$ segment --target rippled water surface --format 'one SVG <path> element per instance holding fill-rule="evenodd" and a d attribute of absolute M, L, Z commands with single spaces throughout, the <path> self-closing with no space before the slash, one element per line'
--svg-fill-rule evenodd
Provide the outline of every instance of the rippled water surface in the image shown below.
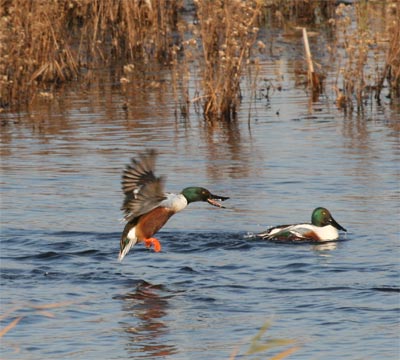
<path fill-rule="evenodd" d="M 124 93 L 105 80 L 85 91 L 78 87 L 65 91 L 53 102 L 39 101 L 30 113 L 1 114 L 1 299 L 2 359 L 216 359 L 269 357 L 295 346 L 291 359 L 396 359 L 400 357 L 399 344 L 399 114 L 386 105 L 359 116 L 343 115 L 328 98 L 310 104 L 306 91 L 294 87 L 290 77 L 281 90 L 271 94 L 270 101 L 261 98 L 254 104 L 250 121 L 245 103 L 237 121 L 228 124 L 208 125 L 193 113 L 189 119 L 176 118 L 173 97 L 164 81 L 160 87 Z M 154 253 L 137 244 L 120 265 L 117 261 L 122 224 L 120 178 L 122 169 L 132 156 L 145 147 L 156 147 L 159 151 L 157 173 L 167 175 L 167 191 L 179 191 L 190 184 L 203 186 L 218 194 L 232 197 L 226 203 L 227 209 L 218 209 L 203 203 L 195 203 L 171 219 L 158 235 L 163 247 L 162 253 Z M 327 207 L 339 223 L 349 230 L 336 242 L 322 245 L 266 243 L 251 236 L 271 225 L 309 220 L 312 210 L 318 206 Z M 274 339 L 292 339 L 294 343 L 275 347 L 256 355 L 245 355 L 260 328 L 268 322 L 270 326 L 260 341 L 263 345 Z M 264 76 L 273 76 L 275 69 L 266 67 Z"/>

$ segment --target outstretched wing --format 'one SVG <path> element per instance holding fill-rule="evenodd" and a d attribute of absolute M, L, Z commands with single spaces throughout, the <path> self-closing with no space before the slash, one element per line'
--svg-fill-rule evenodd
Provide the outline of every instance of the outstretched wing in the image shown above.
<path fill-rule="evenodd" d="M 156 181 L 157 179 L 154 174 L 154 170 L 157 153 L 154 149 L 147 149 L 139 155 L 138 159 L 132 158 L 131 163 L 127 165 L 123 173 L 122 178 L 122 189 L 125 195 L 134 193 L 138 193 L 141 187 L 147 183 Z"/>
<path fill-rule="evenodd" d="M 149 149 L 139 155 L 138 159 L 132 158 L 130 164 L 126 166 L 122 176 L 122 189 L 125 195 L 125 197 L 121 209 L 125 212 L 124 220 L 129 221 L 136 217 L 137 217 L 150 211 L 159 205 L 166 197 L 164 190 L 164 179 L 161 177 L 156 177 L 154 174 L 154 169 L 156 157 L 156 151 L 152 149 Z"/>

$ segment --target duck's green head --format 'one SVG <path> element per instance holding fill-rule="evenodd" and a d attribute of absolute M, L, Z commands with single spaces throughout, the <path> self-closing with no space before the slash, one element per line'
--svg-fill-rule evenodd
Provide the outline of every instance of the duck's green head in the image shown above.
<path fill-rule="evenodd" d="M 186 199 L 188 203 L 199 201 L 207 202 L 212 205 L 218 207 L 223 208 L 225 207 L 216 200 L 223 201 L 224 201 L 230 198 L 217 195 L 212 194 L 210 191 L 204 188 L 200 187 L 188 187 L 184 189 L 183 189 L 181 193 Z"/>
<path fill-rule="evenodd" d="M 339 230 L 348 231 L 335 221 L 331 214 L 327 209 L 322 207 L 318 207 L 313 211 L 311 220 L 313 225 L 321 227 L 329 225 L 331 225 Z"/>

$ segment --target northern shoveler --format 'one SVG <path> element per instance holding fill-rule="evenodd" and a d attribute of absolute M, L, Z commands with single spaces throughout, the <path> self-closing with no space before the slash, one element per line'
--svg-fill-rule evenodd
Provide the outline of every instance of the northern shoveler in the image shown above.
<path fill-rule="evenodd" d="M 207 189 L 200 187 L 187 187 L 179 194 L 168 193 L 164 192 L 164 185 L 165 179 L 154 175 L 155 160 L 157 155 L 155 150 L 150 149 L 140 154 L 138 160 L 132 158 L 130 164 L 126 166 L 122 178 L 122 189 L 125 195 L 125 199 L 121 208 L 125 214 L 124 219 L 127 223 L 121 236 L 120 244 L 119 261 L 122 261 L 125 256 L 134 245 L 138 242 L 142 242 L 148 247 L 153 246 L 156 252 L 161 251 L 161 244 L 153 235 L 159 231 L 165 224 L 171 216 L 184 209 L 190 202 L 203 201 L 220 208 L 224 207 L 216 200 L 223 201 L 229 197 L 214 195 Z"/>
<path fill-rule="evenodd" d="M 327 209 L 322 207 L 318 207 L 313 211 L 311 219 L 311 224 L 307 223 L 303 223 L 290 225 L 281 225 L 270 228 L 264 232 L 257 234 L 257 236 L 267 240 L 282 241 L 306 241 L 317 242 L 332 241 L 338 239 L 339 235 L 338 230 L 342 230 L 346 232 L 347 230 L 337 223 Z"/>

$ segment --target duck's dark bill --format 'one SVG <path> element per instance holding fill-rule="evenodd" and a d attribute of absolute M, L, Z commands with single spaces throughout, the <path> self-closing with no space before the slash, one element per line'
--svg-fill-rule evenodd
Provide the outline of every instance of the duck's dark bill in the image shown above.
<path fill-rule="evenodd" d="M 225 200 L 229 199 L 229 197 L 225 197 L 211 194 L 211 197 L 207 199 L 207 202 L 212 205 L 221 208 L 225 208 L 222 204 L 217 201 L 217 200 L 221 201 L 225 201 Z"/>
<path fill-rule="evenodd" d="M 339 224 L 332 218 L 331 219 L 331 225 L 338 229 L 339 230 L 341 230 L 347 232 L 347 230 Z"/>

